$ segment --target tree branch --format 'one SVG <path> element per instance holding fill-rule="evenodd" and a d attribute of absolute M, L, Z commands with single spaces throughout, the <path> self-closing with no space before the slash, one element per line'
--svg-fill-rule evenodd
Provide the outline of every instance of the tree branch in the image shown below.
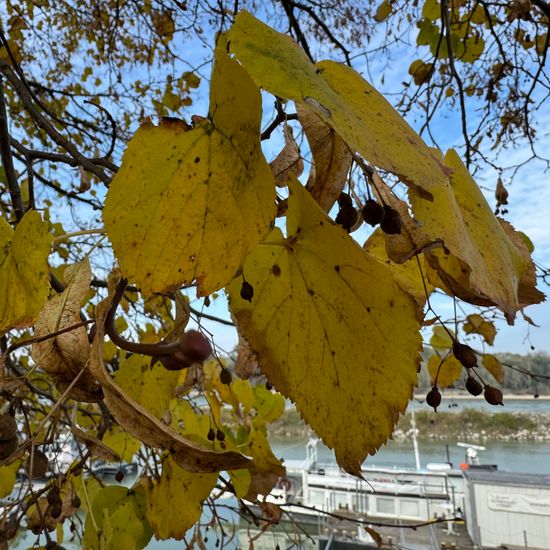
<path fill-rule="evenodd" d="M 110 182 L 111 178 L 105 174 L 103 170 L 97 166 L 89 159 L 80 153 L 73 143 L 72 143 L 60 133 L 56 129 L 50 121 L 46 119 L 36 107 L 27 89 L 8 63 L 0 58 L 0 71 L 4 74 L 19 96 L 25 108 L 41 129 L 45 131 L 52 140 L 68 152 L 84 169 L 93 174 L 106 184 Z"/>
<path fill-rule="evenodd" d="M 3 82 L 2 76 L 0 76 L 0 150 L 2 162 L 6 176 L 7 181 L 12 204 L 14 211 L 16 220 L 19 221 L 23 218 L 25 211 L 17 178 L 13 163 L 11 149 L 6 107 L 5 100 Z"/>
<path fill-rule="evenodd" d="M 311 54 L 308 43 L 303 33 L 299 24 L 294 15 L 293 11 L 293 7 L 288 0 L 280 0 L 280 1 L 287 16 L 291 27 L 294 31 L 297 39 L 300 44 L 304 50 L 306 54 L 312 63 L 314 63 L 314 60 Z"/>
<path fill-rule="evenodd" d="M 549 20 L 550 20 L 550 4 L 543 0 L 532 0 L 532 3 L 540 9 Z"/>

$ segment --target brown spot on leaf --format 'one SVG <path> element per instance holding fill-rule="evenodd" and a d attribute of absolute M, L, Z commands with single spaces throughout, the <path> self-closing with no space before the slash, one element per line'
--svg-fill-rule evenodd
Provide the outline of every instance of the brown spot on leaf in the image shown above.
<path fill-rule="evenodd" d="M 277 277 L 281 275 L 281 270 L 278 264 L 275 264 L 272 266 L 272 270 L 271 270 L 274 276 L 278 276 Z"/>

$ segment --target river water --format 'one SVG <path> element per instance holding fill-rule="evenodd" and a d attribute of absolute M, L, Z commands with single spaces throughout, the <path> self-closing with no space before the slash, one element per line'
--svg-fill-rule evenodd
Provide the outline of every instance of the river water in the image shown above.
<path fill-rule="evenodd" d="M 550 442 L 497 442 L 485 442 L 486 450 L 478 453 L 480 463 L 497 465 L 499 470 L 522 473 L 550 474 Z M 380 449 L 374 457 L 368 457 L 364 464 L 365 467 L 406 468 L 415 468 L 415 460 L 412 440 L 390 441 Z M 465 461 L 465 449 L 458 447 L 456 440 L 450 441 L 441 440 L 437 441 L 418 439 L 420 466 L 425 468 L 428 463 L 441 462 L 447 462 L 447 448 L 450 461 L 456 468 Z M 275 455 L 291 459 L 301 460 L 306 458 L 304 441 L 294 441 L 281 445 L 274 444 Z M 319 443 L 318 450 L 319 461 L 325 463 L 334 463 L 334 453 Z"/>
<path fill-rule="evenodd" d="M 473 442 L 485 446 L 487 450 L 478 452 L 480 463 L 496 464 L 499 470 L 522 473 L 550 474 L 550 441 L 542 442 L 510 441 Z M 465 397 L 448 398 L 444 395 L 438 411 L 458 412 L 467 408 L 472 408 L 489 412 L 526 412 L 550 414 L 550 398 L 505 399 L 505 406 L 496 408 L 486 403 L 484 399 L 476 399 Z M 457 440 L 431 440 L 419 434 L 418 442 L 421 468 L 428 463 L 450 461 L 456 468 L 465 460 L 465 449 L 457 446 Z M 415 468 L 413 444 L 411 440 L 390 440 L 387 445 L 383 446 L 375 456 L 367 458 L 364 466 Z M 305 442 L 296 440 L 274 445 L 274 449 L 277 455 L 289 459 L 305 459 Z M 319 461 L 327 463 L 334 463 L 334 453 L 319 443 L 318 449 Z M 427 410 L 427 405 L 419 399 L 413 399 L 407 409 L 416 411 Z"/>

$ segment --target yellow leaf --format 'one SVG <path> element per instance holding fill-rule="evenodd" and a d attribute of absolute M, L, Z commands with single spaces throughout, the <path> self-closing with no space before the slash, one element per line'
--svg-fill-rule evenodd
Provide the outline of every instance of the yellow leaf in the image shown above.
<path fill-rule="evenodd" d="M 249 490 L 251 482 L 251 476 L 250 472 L 246 469 L 242 469 L 228 472 L 233 486 L 235 490 L 236 496 L 238 498 L 244 498 Z"/>
<path fill-rule="evenodd" d="M 429 81 L 434 69 L 434 65 L 431 63 L 425 63 L 421 60 L 416 60 L 409 66 L 409 74 L 413 77 L 415 84 L 419 86 Z"/>
<path fill-rule="evenodd" d="M 441 8 L 440 3 L 436 0 L 425 0 L 422 9 L 422 16 L 431 20 L 434 21 L 441 18 Z"/>
<path fill-rule="evenodd" d="M 98 479 L 92 476 L 86 477 L 82 475 L 76 476 L 71 474 L 70 481 L 74 490 L 81 500 L 81 510 L 86 513 L 88 513 L 97 493 L 102 489 L 102 485 Z"/>
<path fill-rule="evenodd" d="M 333 224 L 302 186 L 293 181 L 290 190 L 286 239 L 278 228 L 248 255 L 244 265 L 247 281 L 255 288 L 252 304 L 240 298 L 241 278 L 235 279 L 228 288 L 231 308 L 241 331 L 258 355 L 261 369 L 278 391 L 295 402 L 300 413 L 329 447 L 334 448 L 338 463 L 348 471 L 357 474 L 364 459 L 388 439 L 400 414 L 405 410 L 416 382 L 420 338 L 418 332 L 417 308 L 412 298 L 401 289 L 387 268 L 362 250 L 345 231 Z M 346 418 L 346 430 L 342 429 L 342 420 Z"/>
<path fill-rule="evenodd" d="M 351 167 L 352 156 L 346 144 L 330 125 L 324 122 L 315 110 L 305 105 L 297 104 L 297 110 L 300 123 L 304 130 L 310 147 L 312 158 L 312 165 L 306 186 L 313 197 L 324 211 L 328 212 L 338 198 L 346 182 L 348 173 Z"/>
<path fill-rule="evenodd" d="M 256 402 L 256 398 L 254 390 L 251 385 L 249 381 L 240 379 L 234 379 L 231 384 L 231 391 L 239 402 L 243 405 L 243 408 L 245 413 L 249 411 L 255 406 Z"/>
<path fill-rule="evenodd" d="M 178 111 L 182 104 L 182 97 L 174 93 L 170 90 L 166 90 L 163 96 L 162 102 L 164 106 L 165 106 L 169 109 L 174 112 Z"/>
<path fill-rule="evenodd" d="M 147 518 L 154 530 L 155 536 L 162 540 L 173 538 L 180 541 L 188 530 L 201 518 L 202 504 L 209 495 L 216 483 L 217 473 L 203 474 L 193 474 L 179 467 L 169 456 L 163 461 L 161 478 L 148 494 L 147 505 Z"/>
<path fill-rule="evenodd" d="M 139 284 L 146 294 L 198 281 L 197 295 L 207 295 L 222 287 L 232 278 L 249 248 L 261 240 L 275 217 L 275 189 L 273 176 L 262 154 L 259 139 L 261 116 L 261 100 L 259 91 L 245 71 L 218 47 L 211 84 L 211 124 L 205 120 L 190 131 L 183 123 L 165 122 L 159 126 L 145 125 L 137 131 L 123 156 L 122 166 L 110 186 L 103 213 L 106 230 L 125 276 Z"/>
<path fill-rule="evenodd" d="M 464 42 L 464 52 L 462 56 L 459 57 L 461 61 L 469 63 L 473 63 L 479 59 L 485 48 L 485 42 L 481 36 L 469 36 Z"/>
<path fill-rule="evenodd" d="M 515 230 L 511 224 L 505 220 L 498 218 L 499 223 L 509 238 L 514 244 L 526 263 L 527 267 L 520 277 L 518 288 L 518 297 L 519 303 L 522 308 L 528 305 L 540 303 L 545 300 L 545 295 L 536 288 L 537 281 L 537 277 L 535 265 L 531 257 L 534 247 L 532 243 L 524 233 Z"/>
<path fill-rule="evenodd" d="M 92 550 L 120 550 L 124 548 L 144 548 L 150 540 L 153 533 L 150 525 L 145 516 L 145 498 L 137 491 L 132 491 L 124 487 L 116 486 L 109 486 L 103 488 L 96 494 L 91 507 L 91 512 L 87 514 L 83 540 L 83 547 Z"/>
<path fill-rule="evenodd" d="M 164 368 L 160 363 L 150 366 L 150 358 L 134 354 L 129 357 L 121 359 L 119 368 L 114 375 L 115 382 L 122 388 L 134 399 L 159 419 L 167 409 L 170 401 L 174 396 L 174 390 L 177 384 L 180 372 L 170 371 Z"/>
<path fill-rule="evenodd" d="M 9 495 L 12 491 L 14 487 L 16 479 L 16 474 L 22 463 L 18 460 L 16 460 L 8 466 L 0 466 L 0 498 L 3 498 Z"/>
<path fill-rule="evenodd" d="M 254 388 L 254 392 L 256 399 L 255 407 L 265 421 L 270 423 L 275 421 L 284 413 L 285 407 L 285 400 L 279 393 L 269 390 L 263 385 L 258 385 Z"/>
<path fill-rule="evenodd" d="M 254 466 L 256 471 L 264 473 L 275 473 L 279 475 L 284 475 L 285 471 L 281 460 L 277 459 L 273 453 L 265 432 L 265 425 L 259 417 L 252 420 L 252 428 L 249 435 L 248 442 L 248 450 L 254 458 Z"/>
<path fill-rule="evenodd" d="M 187 87 L 190 88 L 197 88 L 200 84 L 200 79 L 195 73 L 191 72 L 184 72 L 181 77 L 181 80 L 185 82 Z"/>
<path fill-rule="evenodd" d="M 381 22 L 387 19 L 392 12 L 392 3 L 388 0 L 384 0 L 378 7 L 375 13 L 374 18 L 377 22 Z"/>
<path fill-rule="evenodd" d="M 453 341 L 447 330 L 441 326 L 438 325 L 433 328 L 433 333 L 430 339 L 430 344 L 432 348 L 438 351 L 445 351 L 450 349 L 453 345 Z"/>
<path fill-rule="evenodd" d="M 445 258 L 442 253 L 436 252 L 432 255 L 432 267 L 440 269 L 443 273 L 441 279 L 447 283 L 446 275 L 460 282 L 473 295 L 489 301 L 498 306 L 505 314 L 510 323 L 520 307 L 518 299 L 518 284 L 521 276 L 527 267 L 527 262 L 503 230 L 479 188 L 454 150 L 450 150 L 445 157 L 445 164 L 453 169 L 450 182 L 442 185 L 434 191 L 434 202 L 427 202 L 411 191 L 410 196 L 415 217 L 423 224 L 423 230 L 432 237 L 441 237 L 445 246 L 457 260 L 456 267 L 447 266 L 446 262 L 450 257 Z"/>
<path fill-rule="evenodd" d="M 447 356 L 443 361 L 438 355 L 431 355 L 427 365 L 431 380 L 432 385 L 435 384 L 435 379 L 437 375 L 437 385 L 442 388 L 450 386 L 460 379 L 463 368 L 460 362 L 452 355 Z"/>
<path fill-rule="evenodd" d="M 290 38 L 271 29 L 244 10 L 236 17 L 234 25 L 228 33 L 230 48 L 258 85 L 276 95 L 311 107 L 335 130 L 353 151 L 357 151 L 373 164 L 401 176 L 403 180 L 425 196 L 430 197 L 432 189 L 447 180 L 447 172 L 423 141 L 393 108 L 381 94 L 351 68 L 329 61 L 323 61 L 315 65 L 310 62 L 306 55 Z"/>
<path fill-rule="evenodd" d="M 116 453 L 120 458 L 122 460 L 126 462 L 131 462 L 136 452 L 138 452 L 141 447 L 141 442 L 137 439 L 126 432 L 118 426 L 115 425 L 110 427 L 105 433 L 102 440 L 105 445 Z"/>
<path fill-rule="evenodd" d="M 14 328 L 23 328 L 33 324 L 46 301 L 50 287 L 47 261 L 53 237 L 48 232 L 47 224 L 42 221 L 38 212 L 33 210 L 26 213 L 14 231 L 4 219 L 0 217 L 0 334 Z"/>
<path fill-rule="evenodd" d="M 422 308 L 426 302 L 427 294 L 432 293 L 433 287 L 424 274 L 424 284 L 423 281 L 423 275 L 426 270 L 426 265 L 422 256 L 411 258 L 400 264 L 398 264 L 390 260 L 386 251 L 386 243 L 384 234 L 378 227 L 371 235 L 363 246 L 366 251 L 383 264 L 391 271 L 393 277 L 403 290 L 410 294 Z"/>
<path fill-rule="evenodd" d="M 252 422 L 252 428 L 249 434 L 247 444 L 247 453 L 254 457 L 253 465 L 249 470 L 251 478 L 249 487 L 245 498 L 255 501 L 258 495 L 262 495 L 267 496 L 271 491 L 277 482 L 278 478 L 284 476 L 286 472 L 281 460 L 276 458 L 269 444 L 265 431 L 265 426 L 260 418 L 256 417 Z"/>
<path fill-rule="evenodd" d="M 358 151 L 373 164 L 400 176 L 404 182 L 413 187 L 423 196 L 430 199 L 432 186 L 436 186 L 446 179 L 445 170 L 435 159 L 430 150 L 404 120 L 376 90 L 356 72 L 349 68 L 330 61 L 324 61 L 319 64 L 320 73 L 328 82 L 333 90 L 344 104 L 332 113 L 334 120 L 333 125 L 351 149 Z"/>
<path fill-rule="evenodd" d="M 164 11 L 160 11 L 152 10 L 151 15 L 152 21 L 156 32 L 162 37 L 167 37 L 171 38 L 175 30 L 175 23 L 173 19 L 172 15 L 169 10 Z"/>
<path fill-rule="evenodd" d="M 494 339 L 496 335 L 496 329 L 493 323 L 484 319 L 480 314 L 472 314 L 467 316 L 467 320 L 462 327 L 467 334 L 473 333 L 481 335 L 489 345 L 493 345 Z"/>
<path fill-rule="evenodd" d="M 488 372 L 492 375 L 499 384 L 504 384 L 504 370 L 502 365 L 498 359 L 494 355 L 488 354 L 482 354 L 482 361 L 483 365 Z"/>

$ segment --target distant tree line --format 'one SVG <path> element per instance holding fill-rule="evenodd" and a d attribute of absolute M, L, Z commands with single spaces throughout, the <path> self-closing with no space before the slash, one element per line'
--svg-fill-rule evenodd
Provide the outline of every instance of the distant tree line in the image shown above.
<path fill-rule="evenodd" d="M 509 353 L 495 354 L 504 367 L 505 378 L 504 383 L 500 387 L 506 392 L 521 394 L 546 395 L 550 394 L 550 354 L 543 352 L 539 352 L 525 355 Z M 430 376 L 426 367 L 427 358 L 426 356 L 419 377 L 418 391 L 428 390 L 431 384 Z M 461 380 L 446 391 L 464 390 L 465 373 Z M 496 385 L 496 381 L 486 372 L 481 374 L 491 385 Z"/>

